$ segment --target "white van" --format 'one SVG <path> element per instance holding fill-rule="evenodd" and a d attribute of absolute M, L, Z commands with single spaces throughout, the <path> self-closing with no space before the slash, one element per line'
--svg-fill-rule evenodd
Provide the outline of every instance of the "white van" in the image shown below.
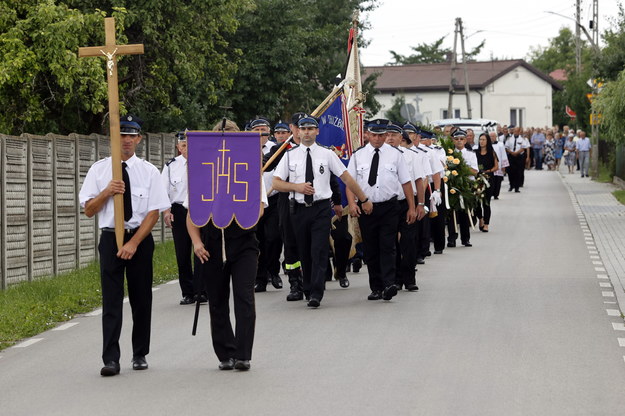
<path fill-rule="evenodd" d="M 452 125 L 460 128 L 464 130 L 471 128 L 474 132 L 477 139 L 482 132 L 496 131 L 497 121 L 490 119 L 471 119 L 454 118 L 450 119 L 442 119 L 431 122 L 431 125 L 436 126 L 442 128 L 447 125 Z"/>

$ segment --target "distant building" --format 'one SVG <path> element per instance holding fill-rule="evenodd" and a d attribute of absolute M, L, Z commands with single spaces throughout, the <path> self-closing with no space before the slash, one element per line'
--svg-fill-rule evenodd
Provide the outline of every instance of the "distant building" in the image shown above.
<path fill-rule="evenodd" d="M 472 118 L 484 118 L 493 119 L 503 124 L 512 124 L 526 126 L 552 126 L 552 91 L 563 89 L 558 82 L 523 60 L 500 60 L 502 61 L 470 62 L 467 65 L 472 113 Z M 409 65 L 365 67 L 365 76 L 375 73 L 380 73 L 376 88 L 378 92 L 376 99 L 383 105 L 376 117 L 383 117 L 384 113 L 394 104 L 396 98 L 403 95 L 406 102 L 413 108 L 406 108 L 406 113 L 412 115 L 413 120 L 426 124 L 436 119 L 468 117 L 466 98 L 464 94 L 464 73 L 462 64 L 457 64 L 455 90 L 453 98 L 453 113 L 447 115 L 451 74 L 450 62 L 438 64 L 415 64 Z"/>

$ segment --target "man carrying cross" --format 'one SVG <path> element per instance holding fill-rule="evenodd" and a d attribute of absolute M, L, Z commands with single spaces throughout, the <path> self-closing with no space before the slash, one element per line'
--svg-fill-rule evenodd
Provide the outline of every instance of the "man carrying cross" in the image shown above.
<path fill-rule="evenodd" d="M 158 170 L 154 165 L 136 156 L 135 151 L 142 138 L 140 132 L 142 121 L 136 117 L 128 115 L 120 120 L 122 180 L 112 179 L 112 158 L 108 157 L 93 164 L 88 172 L 79 194 L 80 203 L 88 218 L 98 214 L 98 223 L 101 230 L 99 248 L 102 294 L 103 358 L 104 366 L 101 370 L 101 376 L 113 376 L 120 372 L 120 355 L 119 339 L 121 331 L 124 290 L 124 272 L 126 275 L 129 300 L 132 311 L 133 325 L 132 337 L 134 370 L 143 370 L 149 368 L 145 356 L 149 353 L 152 299 L 152 261 L 154 246 L 151 230 L 158 220 L 159 214 L 170 207 L 169 199 Z M 123 194 L 124 210 L 124 234 L 123 245 L 119 250 L 116 241 L 113 195 Z"/>

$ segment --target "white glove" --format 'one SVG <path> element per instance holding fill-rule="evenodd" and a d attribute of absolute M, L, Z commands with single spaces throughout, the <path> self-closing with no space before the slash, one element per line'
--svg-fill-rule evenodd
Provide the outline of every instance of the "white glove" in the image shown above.
<path fill-rule="evenodd" d="M 431 199 L 435 202 L 436 205 L 438 205 L 442 203 L 442 199 L 441 194 L 439 190 L 434 190 L 431 195 Z"/>

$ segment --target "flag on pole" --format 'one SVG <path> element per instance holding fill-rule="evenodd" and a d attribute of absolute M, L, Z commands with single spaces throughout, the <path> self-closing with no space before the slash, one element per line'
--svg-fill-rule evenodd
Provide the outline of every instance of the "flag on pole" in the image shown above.
<path fill-rule="evenodd" d="M 575 119 L 576 117 L 576 112 L 575 112 L 567 105 L 565 108 L 566 115 L 570 117 L 571 119 Z"/>

